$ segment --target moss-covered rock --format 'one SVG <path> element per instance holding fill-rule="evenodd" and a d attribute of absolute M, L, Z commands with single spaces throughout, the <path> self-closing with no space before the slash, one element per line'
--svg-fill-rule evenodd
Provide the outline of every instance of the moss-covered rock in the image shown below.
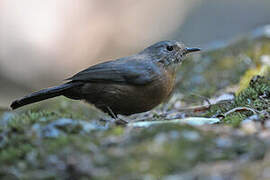
<path fill-rule="evenodd" d="M 15 130 L 13 125 L 9 124 L 5 129 L 1 131 L 2 143 L 0 151 L 0 177 L 11 175 L 25 179 L 33 178 L 37 179 L 50 178 L 64 178 L 79 179 L 83 178 L 104 179 L 141 179 L 149 176 L 155 179 L 171 174 L 184 173 L 199 163 L 220 161 L 227 160 L 239 160 L 242 156 L 247 160 L 261 159 L 264 155 L 266 148 L 265 144 L 257 138 L 253 137 L 245 137 L 237 136 L 232 138 L 230 134 L 224 134 L 222 138 L 213 132 L 202 131 L 192 127 L 173 124 L 157 125 L 147 129 L 135 128 L 129 129 L 121 127 L 113 127 L 106 130 L 97 130 L 83 133 L 79 128 L 77 131 L 64 131 L 65 133 L 56 137 L 38 136 L 33 128 L 34 124 L 30 127 L 19 130 Z M 44 123 L 37 120 L 36 123 Z"/>
<path fill-rule="evenodd" d="M 248 87 L 239 93 L 234 100 L 223 104 L 218 104 L 211 106 L 209 110 L 206 114 L 206 116 L 220 116 L 218 117 L 224 116 L 223 122 L 230 124 L 234 126 L 239 126 L 242 120 L 243 120 L 254 114 L 258 115 L 258 120 L 263 121 L 269 117 L 270 109 L 269 110 L 270 104 L 270 79 L 265 77 L 255 76 L 250 82 Z"/>

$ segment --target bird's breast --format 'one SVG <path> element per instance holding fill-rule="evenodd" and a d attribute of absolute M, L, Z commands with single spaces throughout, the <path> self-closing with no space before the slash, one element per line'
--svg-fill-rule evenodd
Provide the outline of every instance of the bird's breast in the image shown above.
<path fill-rule="evenodd" d="M 161 75 L 157 77 L 154 81 L 144 86 L 140 87 L 134 87 L 136 92 L 136 101 L 133 102 L 138 102 L 138 106 L 145 106 L 146 109 L 149 110 L 153 108 L 163 102 L 167 100 L 170 96 L 174 88 L 175 82 L 175 73 L 164 69 Z"/>

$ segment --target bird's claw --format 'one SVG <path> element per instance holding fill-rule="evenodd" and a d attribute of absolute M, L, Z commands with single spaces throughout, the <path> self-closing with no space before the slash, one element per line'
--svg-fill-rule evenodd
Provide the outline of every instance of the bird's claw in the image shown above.
<path fill-rule="evenodd" d="M 116 119 L 115 119 L 114 123 L 117 125 L 126 126 L 128 123 L 128 121 L 118 118 Z"/>

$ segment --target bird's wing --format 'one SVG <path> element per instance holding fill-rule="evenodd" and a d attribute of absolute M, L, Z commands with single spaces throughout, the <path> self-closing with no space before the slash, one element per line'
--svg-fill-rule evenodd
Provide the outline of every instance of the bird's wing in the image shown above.
<path fill-rule="evenodd" d="M 160 68 L 155 64 L 151 61 L 144 60 L 140 60 L 136 61 L 135 59 L 118 59 L 120 60 L 110 61 L 106 62 L 92 66 L 76 74 L 72 77 L 66 80 L 76 81 L 93 82 L 116 83 L 123 83 L 137 85 L 144 85 L 149 83 L 156 79 L 161 73 Z"/>

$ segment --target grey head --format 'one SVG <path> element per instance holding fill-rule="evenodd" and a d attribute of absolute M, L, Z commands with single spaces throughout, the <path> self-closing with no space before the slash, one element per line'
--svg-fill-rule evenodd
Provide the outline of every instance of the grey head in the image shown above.
<path fill-rule="evenodd" d="M 186 55 L 190 53 L 200 51 L 200 49 L 198 48 L 189 48 L 184 45 L 184 44 L 174 40 L 169 40 L 171 41 L 162 41 L 154 44 L 143 50 L 140 54 L 146 55 L 149 56 L 155 61 L 163 63 L 165 65 L 170 65 L 177 64 L 181 63 Z"/>

